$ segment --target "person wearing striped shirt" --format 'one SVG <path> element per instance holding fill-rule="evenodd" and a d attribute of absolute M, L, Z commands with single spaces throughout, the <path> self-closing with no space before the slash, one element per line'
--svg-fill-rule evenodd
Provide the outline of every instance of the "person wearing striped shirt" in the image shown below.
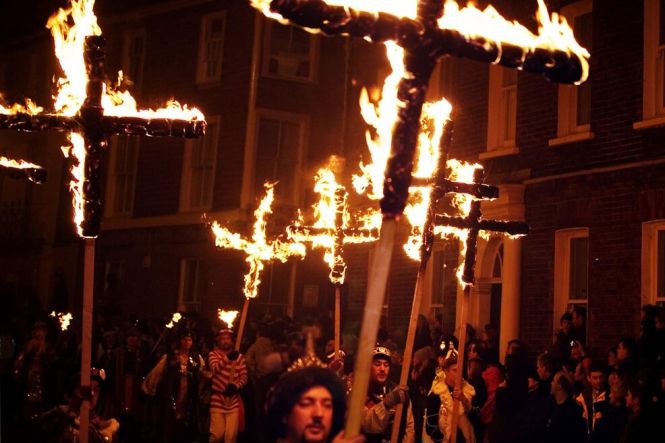
<path fill-rule="evenodd" d="M 245 358 L 238 351 L 233 349 L 233 332 L 229 329 L 220 329 L 216 336 L 216 348 L 210 352 L 208 359 L 209 367 L 212 374 L 212 393 L 210 407 L 210 443 L 235 443 L 240 426 L 243 421 L 243 407 L 242 400 L 239 394 L 239 390 L 246 385 L 248 379 Z"/>

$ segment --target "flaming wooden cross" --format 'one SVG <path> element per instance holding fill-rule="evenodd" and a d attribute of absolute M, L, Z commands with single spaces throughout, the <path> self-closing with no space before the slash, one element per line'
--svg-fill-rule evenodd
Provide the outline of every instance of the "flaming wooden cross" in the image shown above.
<path fill-rule="evenodd" d="M 47 172 L 45 169 L 38 165 L 21 160 L 10 159 L 0 155 L 0 172 L 14 179 L 26 179 L 37 184 L 41 184 L 45 182 L 47 177 Z"/>
<path fill-rule="evenodd" d="M 300 243 L 310 243 L 313 248 L 321 248 L 325 250 L 324 259 L 330 268 L 329 280 L 338 287 L 344 284 L 346 267 L 344 259 L 343 245 L 363 243 L 375 241 L 378 237 L 378 229 L 368 226 L 352 227 L 352 216 L 349 212 L 347 202 L 348 194 L 344 186 L 336 182 L 335 174 L 332 170 L 323 168 L 318 171 L 314 191 L 320 195 L 318 202 L 314 204 L 315 223 L 311 226 L 304 225 L 302 219 L 287 227 L 288 238 Z"/>
<path fill-rule="evenodd" d="M 284 263 L 289 257 L 294 256 L 304 257 L 306 252 L 305 248 L 302 244 L 278 239 L 268 241 L 266 234 L 266 217 L 272 213 L 272 205 L 274 198 L 274 184 L 265 183 L 266 194 L 254 212 L 255 218 L 251 240 L 244 238 L 239 234 L 233 232 L 214 221 L 211 227 L 215 237 L 215 245 L 221 248 L 239 250 L 246 254 L 245 260 L 249 265 L 249 269 L 244 278 L 244 288 L 245 302 L 243 306 L 236 342 L 236 349 L 240 346 L 248 309 L 249 300 L 257 297 L 260 283 L 261 272 L 264 268 L 266 262 L 270 262 L 276 259 Z"/>
<path fill-rule="evenodd" d="M 61 10 L 48 20 L 56 46 L 56 52 L 65 75 L 58 83 L 60 89 L 55 101 L 56 113 L 42 113 L 43 109 L 28 100 L 25 105 L 0 106 L 0 128 L 21 131 L 40 131 L 51 130 L 67 132 L 72 143 L 71 153 L 77 158 L 78 164 L 72 171 L 75 181 L 71 187 L 74 194 L 75 218 L 79 234 L 86 238 L 95 238 L 99 233 L 102 213 L 101 176 L 101 157 L 111 135 L 134 135 L 180 137 L 190 138 L 204 135 L 205 123 L 200 110 L 184 108 L 172 100 L 166 107 L 156 111 L 138 111 L 134 100 L 128 92 L 113 91 L 105 81 L 105 42 L 93 12 L 94 0 L 71 0 L 72 7 L 68 10 Z M 73 27 L 68 24 L 69 20 L 75 21 Z"/>

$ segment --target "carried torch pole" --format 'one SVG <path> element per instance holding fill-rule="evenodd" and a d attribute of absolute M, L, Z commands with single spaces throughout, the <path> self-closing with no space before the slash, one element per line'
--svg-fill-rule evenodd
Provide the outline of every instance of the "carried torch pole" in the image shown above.
<path fill-rule="evenodd" d="M 436 191 L 436 184 L 445 177 L 446 154 L 452 141 L 452 121 L 448 120 L 445 124 L 440 144 L 439 163 L 430 187 L 430 196 L 428 209 L 422 232 L 422 244 L 420 250 L 420 262 L 417 274 L 408 329 L 406 339 L 399 384 L 405 386 L 408 382 L 419 313 L 422 301 L 423 288 L 427 265 L 431 256 L 434 238 L 433 231 L 436 206 L 441 195 Z M 398 404 L 396 408 L 390 442 L 397 442 L 403 414 L 403 404 Z"/>
<path fill-rule="evenodd" d="M 239 351 L 241 345 L 247 317 L 250 299 L 246 297 L 242 308 L 240 320 L 237 334 L 236 338 L 235 349 Z"/>
<path fill-rule="evenodd" d="M 80 382 L 82 387 L 89 389 L 91 381 L 91 359 L 92 337 L 93 305 L 94 271 L 95 249 L 95 238 L 85 238 L 84 267 L 83 303 L 82 316 L 81 369 L 81 377 Z M 80 409 L 80 428 L 79 441 L 82 443 L 87 443 L 88 439 L 89 418 L 90 406 L 90 400 L 86 395 Z"/>

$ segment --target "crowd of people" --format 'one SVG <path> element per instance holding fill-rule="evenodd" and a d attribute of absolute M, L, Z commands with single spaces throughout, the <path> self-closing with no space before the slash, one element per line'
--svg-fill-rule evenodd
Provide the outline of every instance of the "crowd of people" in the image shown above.
<path fill-rule="evenodd" d="M 389 443 L 397 407 L 402 404 L 398 442 L 452 442 L 481 443 L 642 442 L 659 441 L 665 412 L 665 309 L 654 306 L 644 306 L 641 336 L 622 338 L 612 350 L 597 350 L 586 339 L 586 312 L 581 307 L 563 316 L 550 348 L 530 351 L 518 338 L 509 343 L 501 363 L 495 329 L 490 324 L 480 335 L 467 326 L 468 342 L 462 355 L 455 335 L 445 333 L 440 317 L 420 317 L 408 385 L 398 385 L 402 358 L 400 346 L 392 333 L 382 326 L 373 354 L 369 386 L 361 419 L 362 436 L 346 440 L 342 432 L 353 375 L 356 341 L 354 334 L 345 334 L 341 352 L 335 353 L 328 318 L 298 322 L 286 317 L 249 321 L 242 345 L 236 351 L 234 331 L 220 323 L 211 323 L 194 313 L 187 314 L 171 328 L 164 327 L 168 319 L 106 318 L 110 312 L 102 310 L 96 315 L 90 389 L 80 387 L 80 340 L 74 327 L 61 331 L 56 318 L 44 316 L 21 329 L 16 322 L 2 326 L 2 432 L 7 441 L 77 442 L 81 404 L 90 401 L 90 441 L 137 442 L 350 442 Z M 461 385 L 457 382 L 459 370 L 463 372 Z"/>

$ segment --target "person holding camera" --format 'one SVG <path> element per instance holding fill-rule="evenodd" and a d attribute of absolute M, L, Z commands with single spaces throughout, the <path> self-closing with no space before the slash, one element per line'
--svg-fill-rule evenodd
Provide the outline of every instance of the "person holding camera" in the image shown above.
<path fill-rule="evenodd" d="M 221 328 L 216 335 L 216 347 L 208 356 L 209 368 L 212 374 L 212 392 L 210 404 L 210 442 L 235 443 L 239 429 L 244 420 L 243 405 L 239 390 L 246 385 L 248 380 L 247 369 L 244 356 L 234 349 L 234 335 L 231 329 Z"/>

